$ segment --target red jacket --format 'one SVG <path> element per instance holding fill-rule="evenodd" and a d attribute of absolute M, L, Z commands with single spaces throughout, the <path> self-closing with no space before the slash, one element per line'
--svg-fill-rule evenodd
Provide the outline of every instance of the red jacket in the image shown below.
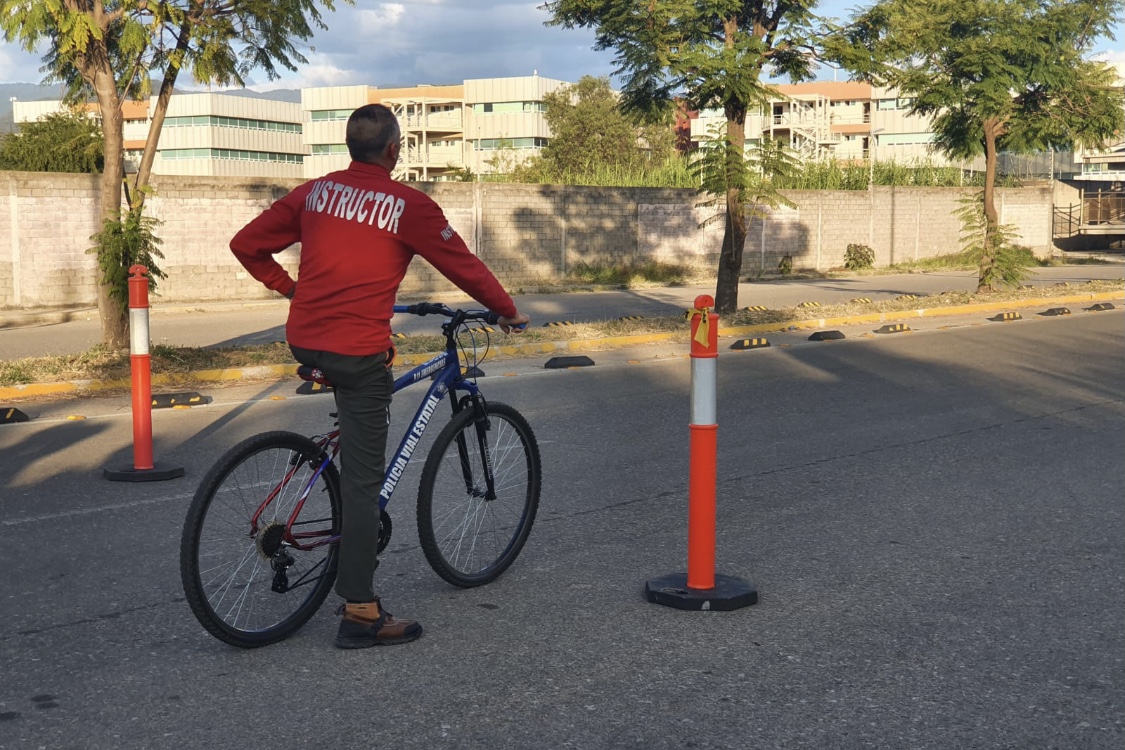
<path fill-rule="evenodd" d="M 392 180 L 384 167 L 353 161 L 349 168 L 299 186 L 240 230 L 230 243 L 231 250 L 252 276 L 270 289 L 287 295 L 296 283 L 272 256 L 300 241 L 299 284 L 289 310 L 286 332 L 288 343 L 303 348 L 349 355 L 368 355 L 385 351 L 390 347 L 391 321 L 396 292 L 414 255 L 419 255 L 483 306 L 507 318 L 518 314 L 513 301 L 484 263 L 474 256 L 449 224 L 439 206 L 424 193 Z"/>

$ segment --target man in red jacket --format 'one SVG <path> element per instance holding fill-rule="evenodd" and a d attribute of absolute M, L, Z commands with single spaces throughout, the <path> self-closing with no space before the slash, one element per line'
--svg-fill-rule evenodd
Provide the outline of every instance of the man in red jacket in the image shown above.
<path fill-rule="evenodd" d="M 383 609 L 372 588 L 379 521 L 378 492 L 384 476 L 388 415 L 392 394 L 390 322 L 396 293 L 413 256 L 420 255 L 475 300 L 499 315 L 504 332 L 521 332 L 529 322 L 482 261 L 473 255 L 445 218 L 437 204 L 425 194 L 390 178 L 400 152 L 400 130 L 394 114 L 383 105 L 368 105 L 355 110 L 347 122 L 346 141 L 352 160 L 349 168 L 299 186 L 239 231 L 230 243 L 233 253 L 254 278 L 291 300 L 286 329 L 288 342 L 298 362 L 321 369 L 335 387 L 340 432 L 343 516 L 336 592 L 347 601 L 335 645 L 347 649 L 413 641 L 423 630 L 417 622 L 394 618 Z M 299 285 L 276 261 L 273 255 L 300 241 Z"/>

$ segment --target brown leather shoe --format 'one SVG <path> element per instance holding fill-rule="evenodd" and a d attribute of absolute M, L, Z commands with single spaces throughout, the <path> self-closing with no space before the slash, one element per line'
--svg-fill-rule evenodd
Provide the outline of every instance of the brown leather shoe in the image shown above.
<path fill-rule="evenodd" d="M 420 637 L 422 633 L 422 626 L 415 621 L 399 620 L 382 608 L 380 600 L 376 598 L 372 603 L 345 603 L 341 608 L 343 615 L 336 640 L 336 647 L 351 649 L 407 643 Z"/>

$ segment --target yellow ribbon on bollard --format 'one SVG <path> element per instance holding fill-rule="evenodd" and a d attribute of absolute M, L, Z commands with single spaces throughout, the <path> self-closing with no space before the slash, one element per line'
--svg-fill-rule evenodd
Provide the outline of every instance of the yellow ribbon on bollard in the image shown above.
<path fill-rule="evenodd" d="M 705 347 L 709 345 L 709 308 L 692 308 L 685 312 L 685 318 L 689 320 L 695 315 L 701 315 L 701 320 L 693 339 L 701 345 Z"/>

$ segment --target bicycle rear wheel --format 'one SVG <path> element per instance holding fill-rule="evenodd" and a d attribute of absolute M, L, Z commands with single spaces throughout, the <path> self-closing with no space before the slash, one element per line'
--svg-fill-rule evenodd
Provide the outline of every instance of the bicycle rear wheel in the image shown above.
<path fill-rule="evenodd" d="M 336 574 L 341 511 L 338 471 L 331 462 L 325 463 L 326 453 L 310 439 L 291 432 L 270 432 L 254 436 L 233 447 L 211 468 L 200 484 L 189 509 L 181 541 L 180 562 L 182 583 L 190 608 L 205 629 L 224 642 L 246 649 L 266 645 L 288 637 L 311 618 L 331 590 Z"/>
<path fill-rule="evenodd" d="M 487 405 L 488 427 L 476 423 L 474 408 L 462 409 L 439 433 L 423 467 L 418 498 L 417 518 L 421 546 L 430 565 L 446 582 L 462 587 L 473 587 L 492 582 L 510 566 L 523 548 L 535 519 L 540 495 L 541 469 L 539 449 L 533 433 L 525 418 L 511 406 L 491 401 Z M 496 497 L 488 498 L 484 461 L 491 461 Z"/>

